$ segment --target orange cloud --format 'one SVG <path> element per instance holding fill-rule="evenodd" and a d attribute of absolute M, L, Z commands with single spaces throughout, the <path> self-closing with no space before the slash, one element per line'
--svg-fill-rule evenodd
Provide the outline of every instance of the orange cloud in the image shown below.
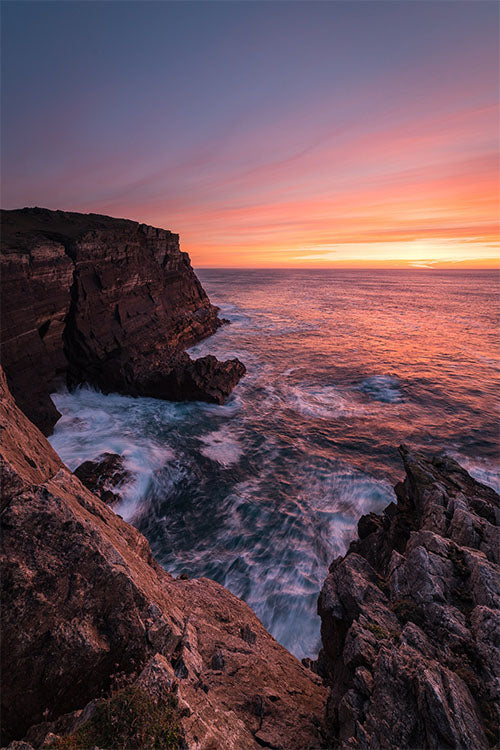
<path fill-rule="evenodd" d="M 125 216 L 173 229 L 181 234 L 183 249 L 189 250 L 194 266 L 302 266 L 387 264 L 436 266 L 440 264 L 492 265 L 498 256 L 499 176 L 497 151 L 498 108 L 491 106 L 421 114 L 417 103 L 388 122 L 381 116 L 373 123 L 352 122 L 350 127 L 334 128 L 302 143 L 287 133 L 291 144 L 272 157 L 267 144 L 277 137 L 270 126 L 254 133 L 250 144 L 240 144 L 240 156 L 233 142 L 213 144 L 214 152 L 204 147 L 198 154 L 179 155 L 170 164 L 132 182 L 98 205 L 101 212 Z M 256 153 L 254 166 L 241 154 Z M 80 209 L 96 210 L 95 202 Z"/>

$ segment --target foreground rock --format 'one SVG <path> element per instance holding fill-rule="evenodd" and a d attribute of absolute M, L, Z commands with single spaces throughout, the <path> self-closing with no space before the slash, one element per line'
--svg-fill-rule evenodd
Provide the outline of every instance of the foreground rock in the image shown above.
<path fill-rule="evenodd" d="M 45 434 L 50 433 L 59 416 L 49 394 L 62 384 L 91 383 L 103 391 L 180 400 L 197 399 L 222 403 L 246 369 L 237 359 L 220 363 L 213 357 L 193 362 L 184 351 L 186 347 L 213 333 L 222 323 L 194 273 L 187 254 L 180 251 L 178 234 L 134 222 L 92 214 L 88 215 L 34 208 L 2 212 L 2 266 L 1 270 L 2 326 L 2 360 L 11 390 L 20 407 Z"/>
<path fill-rule="evenodd" d="M 2 526 L 2 743 L 26 738 L 34 748 L 57 741 L 57 735 L 75 731 L 82 722 L 90 720 L 118 674 L 121 680 L 159 701 L 175 695 L 183 741 L 189 749 L 216 748 L 236 750 L 263 747 L 303 750 L 322 746 L 321 727 L 326 695 L 319 678 L 307 669 L 273 639 L 247 605 L 212 580 L 175 580 L 153 560 L 147 540 L 96 497 L 63 465 L 46 440 L 14 404 L 3 377 L 0 383 L 1 466 L 3 495 Z"/>
<path fill-rule="evenodd" d="M 390 504 L 382 517 L 371 514 L 359 520 L 359 540 L 352 544 L 346 556 L 335 560 L 321 592 L 318 608 L 322 621 L 322 643 L 319 667 L 331 686 L 327 710 L 327 725 L 331 742 L 345 748 L 373 749 L 454 748 L 477 750 L 498 742 L 499 692 L 499 544 L 498 527 L 500 498 L 493 490 L 476 482 L 453 459 L 440 457 L 428 459 L 403 447 L 401 451 L 407 479 L 396 486 L 397 504 Z"/>

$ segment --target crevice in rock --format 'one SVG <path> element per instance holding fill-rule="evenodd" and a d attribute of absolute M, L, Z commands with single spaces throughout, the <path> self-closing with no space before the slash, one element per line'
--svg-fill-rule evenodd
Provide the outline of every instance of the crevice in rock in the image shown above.
<path fill-rule="evenodd" d="M 51 319 L 47 319 L 38 329 L 38 332 L 41 340 L 43 340 L 49 329 L 51 323 Z"/>

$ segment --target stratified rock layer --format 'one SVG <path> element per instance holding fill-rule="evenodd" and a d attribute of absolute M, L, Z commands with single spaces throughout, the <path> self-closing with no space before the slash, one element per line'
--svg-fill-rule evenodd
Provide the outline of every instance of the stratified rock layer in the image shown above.
<path fill-rule="evenodd" d="M 397 504 L 390 504 L 382 517 L 371 514 L 359 520 L 359 540 L 353 543 L 345 557 L 334 560 L 319 599 L 318 610 L 322 620 L 322 644 L 318 667 L 331 686 L 327 709 L 327 726 L 332 744 L 362 750 L 425 748 L 455 748 L 477 750 L 495 744 L 498 739 L 499 624 L 499 496 L 491 489 L 478 483 L 450 457 L 427 458 L 402 446 L 401 450 L 407 477 L 396 486 Z"/>
<path fill-rule="evenodd" d="M 184 351 L 185 347 L 213 333 L 221 322 L 191 267 L 187 253 L 180 252 L 178 235 L 136 222 L 91 214 L 87 215 L 42 209 L 2 211 L 2 361 L 11 390 L 20 407 L 45 434 L 49 434 L 59 415 L 48 394 L 65 382 L 71 387 L 86 382 L 104 391 L 180 400 L 198 399 L 222 403 L 246 369 L 237 359 L 222 363 L 211 357 L 193 362 Z"/>
<path fill-rule="evenodd" d="M 40 748 L 47 734 L 71 731 L 92 713 L 94 702 L 108 690 L 115 674 L 122 673 L 156 698 L 163 691 L 176 691 L 182 713 L 182 725 L 188 749 L 240 750 L 262 747 L 302 750 L 321 747 L 321 730 L 326 694 L 319 678 L 301 664 L 272 638 L 248 606 L 212 580 L 175 580 L 154 561 L 146 539 L 95 497 L 62 463 L 44 437 L 15 405 L 0 369 L 0 463 L 2 486 L 2 692 L 2 742 L 21 739 L 34 724 L 46 723 L 29 731 L 29 742 Z M 52 724 L 63 714 L 86 709 L 81 713 Z"/>

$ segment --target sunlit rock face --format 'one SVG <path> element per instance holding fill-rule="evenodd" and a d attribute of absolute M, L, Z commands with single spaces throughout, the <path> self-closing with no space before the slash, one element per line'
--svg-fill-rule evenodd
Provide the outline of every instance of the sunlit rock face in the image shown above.
<path fill-rule="evenodd" d="M 62 463 L 41 433 L 15 405 L 0 367 L 0 466 L 2 482 L 2 545 L 1 568 L 2 624 L 2 743 L 20 739 L 28 733 L 30 742 L 36 749 L 44 745 L 47 735 L 71 733 L 82 718 L 91 716 L 93 703 L 106 693 L 118 673 L 129 683 L 137 681 L 157 701 L 174 691 L 182 711 L 181 721 L 187 749 L 218 748 L 229 750 L 267 746 L 289 750 L 320 747 L 326 692 L 318 676 L 302 665 L 268 633 L 251 609 L 219 584 L 205 579 L 173 578 L 154 561 L 147 540 L 90 491 Z M 74 711 L 78 713 L 62 720 L 61 715 Z"/>
<path fill-rule="evenodd" d="M 334 560 L 320 596 L 318 610 L 322 620 L 322 648 L 318 665 L 331 687 L 327 710 L 329 735 L 346 748 L 379 748 L 438 747 L 485 748 L 496 743 L 498 696 L 498 609 L 500 600 L 499 583 L 499 496 L 490 488 L 477 482 L 451 458 L 437 456 L 430 459 L 404 447 L 400 449 L 406 472 L 406 480 L 396 486 L 397 504 L 391 503 L 381 518 L 372 514 L 359 520 L 359 541 L 353 542 L 345 557 Z"/>
<path fill-rule="evenodd" d="M 244 372 L 244 366 L 236 361 L 220 363 L 216 360 L 196 365 L 184 351 L 185 347 L 213 333 L 222 324 L 191 267 L 188 254 L 180 251 L 178 234 L 134 222 L 91 214 L 87 215 L 35 208 L 2 212 L 2 359 L 10 387 L 21 408 L 47 435 L 59 416 L 48 395 L 61 384 L 73 386 L 86 381 L 104 391 L 180 400 L 198 399 L 221 403 Z"/>

